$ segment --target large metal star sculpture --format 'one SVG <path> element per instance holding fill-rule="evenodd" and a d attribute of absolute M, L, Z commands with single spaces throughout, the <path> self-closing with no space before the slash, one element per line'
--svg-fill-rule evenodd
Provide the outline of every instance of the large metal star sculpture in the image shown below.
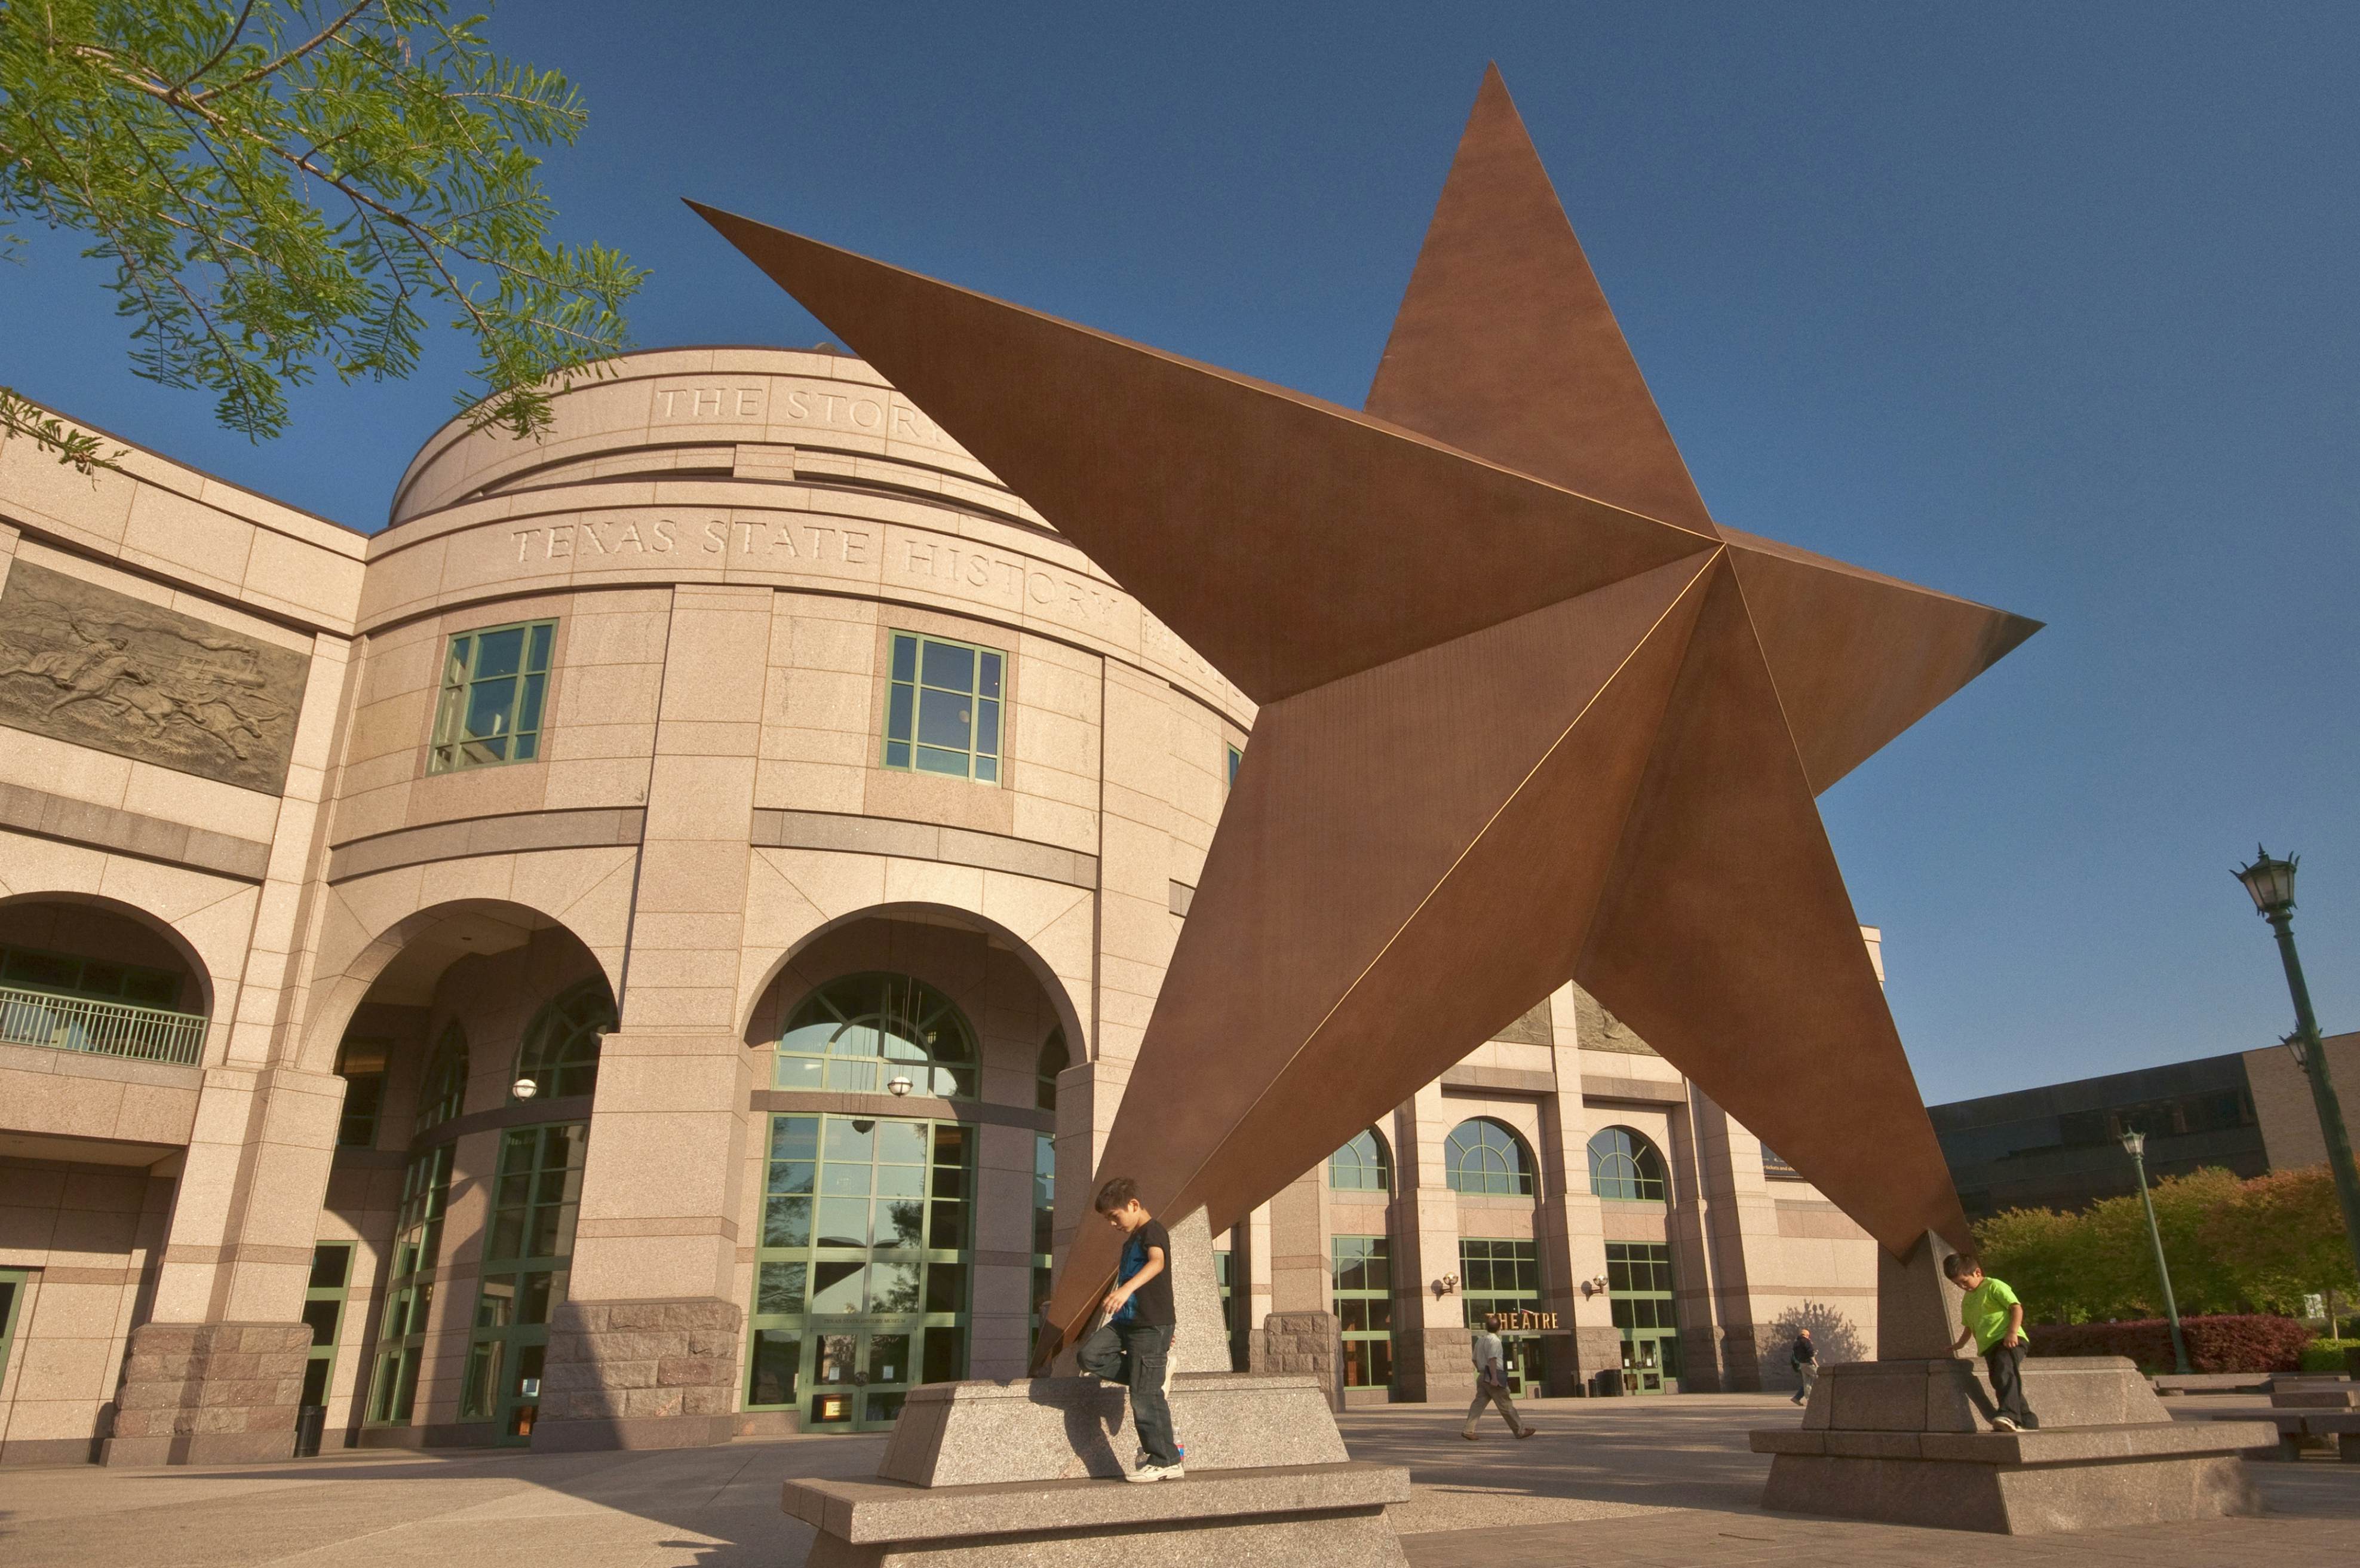
<path fill-rule="evenodd" d="M 1261 707 L 1098 1170 L 1136 1176 L 1149 1206 L 1174 1218 L 1202 1207 L 1217 1234 L 1571 979 L 1586 989 L 1899 1257 L 1932 1231 L 1964 1247 L 1969 1233 L 1814 803 L 1816 795 L 2037 630 L 2036 623 L 1720 526 L 1702 505 L 1495 68 L 1487 73 L 1362 412 L 990 299 L 704 206 L 704 216 Z M 1062 1266 L 1040 1357 L 1086 1328 L 1116 1261 L 1113 1232 L 1085 1223 Z"/>

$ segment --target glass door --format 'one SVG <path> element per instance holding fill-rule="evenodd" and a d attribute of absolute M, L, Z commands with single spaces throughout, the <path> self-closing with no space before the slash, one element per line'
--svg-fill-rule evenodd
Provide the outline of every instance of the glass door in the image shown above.
<path fill-rule="evenodd" d="M 1538 1336 L 1503 1335 L 1503 1349 L 1513 1398 L 1521 1400 L 1544 1397 L 1546 1391 L 1547 1365 L 1546 1341 Z"/>
<path fill-rule="evenodd" d="M 1671 1250 L 1667 1245 L 1610 1243 L 1606 1246 L 1612 1316 L 1622 1340 L 1622 1359 L 1627 1393 L 1661 1394 L 1676 1388 L 1679 1369 L 1678 1329 Z"/>
<path fill-rule="evenodd" d="M 890 1430 L 910 1388 L 922 1380 L 912 1361 L 923 1331 L 915 1327 L 889 1327 L 857 1321 L 816 1324 L 810 1337 L 812 1365 L 803 1384 L 809 1392 L 803 1413 L 803 1431 L 866 1431 Z"/>

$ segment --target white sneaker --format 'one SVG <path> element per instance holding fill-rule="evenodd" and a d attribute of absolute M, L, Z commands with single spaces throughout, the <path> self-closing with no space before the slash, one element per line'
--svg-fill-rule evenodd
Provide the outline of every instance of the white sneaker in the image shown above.
<path fill-rule="evenodd" d="M 1994 1419 L 1994 1428 L 1996 1431 L 2011 1433 L 2016 1432 L 2020 1430 L 2017 1422 L 2012 1418 L 2005 1414 L 2000 1414 Z"/>
<path fill-rule="evenodd" d="M 1185 1473 L 1182 1465 L 1161 1466 L 1151 1464 L 1144 1464 L 1127 1474 L 1124 1478 L 1127 1482 L 1142 1484 L 1181 1478 Z"/>

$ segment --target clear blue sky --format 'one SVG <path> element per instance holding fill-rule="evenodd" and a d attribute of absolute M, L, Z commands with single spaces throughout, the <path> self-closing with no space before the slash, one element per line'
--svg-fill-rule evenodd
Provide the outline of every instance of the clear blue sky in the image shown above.
<path fill-rule="evenodd" d="M 2045 620 L 2050 628 L 1822 800 L 1862 918 L 1885 927 L 1891 999 L 1929 1101 L 2268 1044 L 2291 1025 L 2268 934 L 2227 873 L 2259 838 L 2305 855 L 2300 927 L 2326 1026 L 2360 1027 L 2360 870 L 2355 401 L 2360 238 L 2360 6 L 2128 5 L 704 5 L 508 0 L 490 24 L 504 49 L 571 72 L 589 100 L 590 130 L 551 170 L 569 236 L 616 244 L 655 272 L 633 315 L 639 343 L 814 342 L 825 334 L 678 204 L 692 195 L 1064 315 L 1355 405 L 1361 400 L 1485 60 L 1497 58 L 1709 504 L 1722 521 Z M 0 380 L 142 443 L 360 528 L 378 526 L 396 476 L 460 389 L 465 361 L 451 345 L 410 384 L 305 390 L 292 433 L 260 448 L 212 428 L 207 400 L 136 380 L 93 266 L 39 238 L 0 291 Z"/>

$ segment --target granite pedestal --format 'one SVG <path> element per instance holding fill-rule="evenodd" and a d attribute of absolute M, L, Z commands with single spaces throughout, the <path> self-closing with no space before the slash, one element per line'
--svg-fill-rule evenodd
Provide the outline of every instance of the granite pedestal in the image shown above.
<path fill-rule="evenodd" d="M 1227 1343 L 1216 1291 L 1187 1287 L 1214 1279 L 1209 1234 L 1199 1213 L 1172 1225 L 1179 1332 L 1169 1394 L 1175 1432 L 1186 1452 L 1185 1477 L 1140 1486 L 1122 1482 L 1136 1452 L 1126 1389 L 1086 1376 L 928 1385 L 909 1393 L 873 1481 L 787 1481 L 781 1508 L 819 1532 L 805 1568 L 906 1568 L 956 1563 L 966 1568 L 1053 1568 L 1120 1561 L 1148 1568 L 1238 1563 L 1303 1568 L 1406 1568 L 1385 1508 L 1411 1496 L 1406 1468 L 1349 1461 L 1320 1376 L 1187 1369 L 1226 1365 Z"/>
<path fill-rule="evenodd" d="M 2259 1500 L 2242 1467 L 2241 1453 L 2277 1442 L 2276 1430 L 2260 1421 L 2174 1422 L 2132 1361 L 2119 1356 L 2028 1360 L 2022 1370 L 2025 1396 L 2041 1426 L 2012 1434 L 1986 1430 L 1995 1408 L 1977 1362 L 1946 1358 L 1846 1364 L 1829 1368 L 1814 1391 L 1801 1428 L 1754 1432 L 1752 1449 L 1775 1455 L 1763 1506 L 1768 1509 L 2018 1535 L 2259 1513 Z"/>

